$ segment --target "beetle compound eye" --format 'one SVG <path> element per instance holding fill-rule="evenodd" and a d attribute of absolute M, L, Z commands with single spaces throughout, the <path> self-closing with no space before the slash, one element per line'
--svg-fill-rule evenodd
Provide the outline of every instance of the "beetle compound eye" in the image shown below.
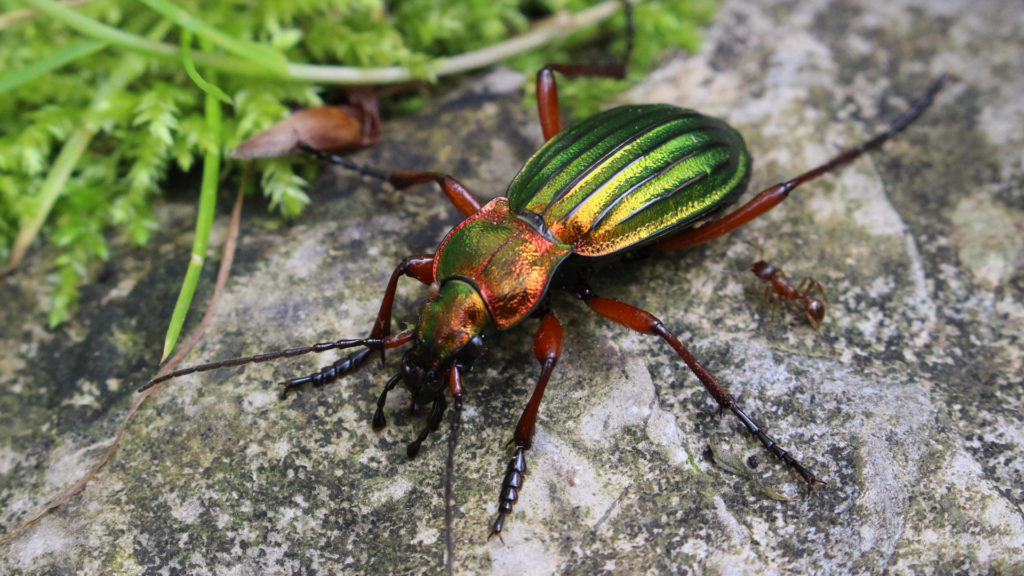
<path fill-rule="evenodd" d="M 479 335 L 474 335 L 460 351 L 459 356 L 460 360 L 467 362 L 471 362 L 483 355 L 486 350 L 486 345 L 482 336 L 478 334 Z"/>

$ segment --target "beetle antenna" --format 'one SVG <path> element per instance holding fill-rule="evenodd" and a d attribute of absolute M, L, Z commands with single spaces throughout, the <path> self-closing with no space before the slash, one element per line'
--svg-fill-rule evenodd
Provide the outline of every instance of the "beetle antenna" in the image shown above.
<path fill-rule="evenodd" d="M 389 183 L 391 174 L 370 166 L 358 163 L 340 155 L 319 150 L 301 141 L 296 144 L 301 150 L 314 156 L 321 161 L 353 171 L 362 175 L 371 177 Z"/>
<path fill-rule="evenodd" d="M 885 142 L 905 129 L 916 120 L 930 107 L 936 95 L 950 78 L 948 74 L 942 73 L 934 80 L 925 93 L 911 104 L 910 108 L 894 121 L 883 131 L 864 143 L 846 150 L 826 163 L 787 182 L 783 186 L 791 190 L 804 183 L 851 162 L 862 154 L 880 147 Z"/>
<path fill-rule="evenodd" d="M 454 574 L 454 542 L 452 508 L 454 473 L 454 455 L 458 437 L 458 433 L 461 426 L 462 406 L 462 398 L 459 396 L 454 398 L 454 417 L 451 421 L 448 439 L 448 449 L 444 482 L 445 494 L 444 498 L 446 541 L 447 556 L 446 561 L 446 571 L 450 576 Z"/>
<path fill-rule="evenodd" d="M 179 370 L 154 378 L 138 390 L 140 393 L 158 384 L 168 380 L 193 373 L 208 371 L 220 368 L 237 366 L 252 363 L 260 363 L 282 358 L 292 357 L 312 353 L 318 353 L 330 350 L 350 348 L 359 346 L 374 347 L 383 347 L 386 343 L 383 339 L 371 338 L 367 339 L 347 339 L 330 342 L 323 342 L 308 346 L 245 357 L 241 357 L 203 364 Z"/>
<path fill-rule="evenodd" d="M 448 376 L 449 391 L 453 399 L 454 410 L 455 414 L 451 421 L 448 439 L 448 451 L 446 464 L 444 485 L 445 493 L 444 499 L 446 544 L 446 571 L 449 576 L 454 576 L 454 541 L 452 511 L 454 473 L 454 455 L 461 423 L 464 389 L 462 384 L 461 369 L 458 364 L 453 364 Z"/>

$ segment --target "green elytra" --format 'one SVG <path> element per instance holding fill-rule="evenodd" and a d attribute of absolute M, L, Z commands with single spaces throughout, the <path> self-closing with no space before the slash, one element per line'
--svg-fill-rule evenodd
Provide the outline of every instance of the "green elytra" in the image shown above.
<path fill-rule="evenodd" d="M 506 194 L 513 211 L 539 213 L 546 227 L 558 241 L 572 245 L 574 254 L 601 256 L 632 248 L 705 219 L 733 201 L 744 190 L 750 171 L 750 158 L 741 135 L 723 121 L 686 109 L 664 104 L 620 106 L 598 114 L 573 125 L 548 141 L 525 165 L 511 183 Z"/>

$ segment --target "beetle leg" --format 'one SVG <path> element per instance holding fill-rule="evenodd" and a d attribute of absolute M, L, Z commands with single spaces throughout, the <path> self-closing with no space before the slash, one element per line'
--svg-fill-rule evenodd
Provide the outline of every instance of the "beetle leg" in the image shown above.
<path fill-rule="evenodd" d="M 374 341 L 366 339 L 345 339 L 332 342 L 324 342 L 302 347 L 266 353 L 245 357 L 239 357 L 197 365 L 175 371 L 153 378 L 146 384 L 139 388 L 138 392 L 142 392 L 152 387 L 168 380 L 193 373 L 209 371 L 221 368 L 240 366 L 245 364 L 266 362 L 282 358 L 288 358 L 311 353 L 320 353 L 330 350 L 351 348 L 363 345 L 369 349 L 383 345 L 387 347 L 394 347 L 406 343 L 412 339 L 412 332 L 407 332 L 382 341 L 378 340 Z"/>
<path fill-rule="evenodd" d="M 766 449 L 799 474 L 808 484 L 825 483 L 803 466 L 786 450 L 780 447 L 776 441 L 757 423 L 740 408 L 735 399 L 714 377 L 662 323 L 659 319 L 648 312 L 616 300 L 599 297 L 592 293 L 589 288 L 584 287 L 576 294 L 593 310 L 603 317 L 643 334 L 659 336 L 669 344 L 698 378 L 723 411 L 728 410 L 738 417 L 746 428 L 755 435 Z"/>
<path fill-rule="evenodd" d="M 298 147 L 323 161 L 388 183 L 400 191 L 417 184 L 427 183 L 433 181 L 437 182 L 442 191 L 452 204 L 465 216 L 471 215 L 478 211 L 482 204 L 480 200 L 460 182 L 451 176 L 442 173 L 425 171 L 399 170 L 389 172 L 373 167 L 355 162 L 346 157 L 316 149 L 304 144 L 300 143 Z"/>
<path fill-rule="evenodd" d="M 409 444 L 407 448 L 407 457 L 411 459 L 417 455 L 422 443 L 430 433 L 438 429 L 443 418 L 447 406 L 447 402 L 443 394 L 437 397 L 431 404 L 431 410 L 427 420 L 427 424 L 414 441 Z"/>
<path fill-rule="evenodd" d="M 626 68 L 624 64 L 603 66 L 570 65 L 562 64 L 548 64 L 539 70 L 536 76 L 536 93 L 539 117 L 545 141 L 549 140 L 561 131 L 562 126 L 558 100 L 557 85 L 554 72 L 558 72 L 568 77 L 605 77 L 619 79 L 625 78 Z"/>
<path fill-rule="evenodd" d="M 595 66 L 558 64 L 548 64 L 538 71 L 536 78 L 536 95 L 539 115 L 545 142 L 561 131 L 561 123 L 556 80 L 553 72 L 558 72 L 568 77 L 605 77 L 619 79 L 625 78 L 627 65 L 633 48 L 634 32 L 632 6 L 629 0 L 624 0 L 627 25 L 627 45 L 626 52 L 621 63 L 614 65 Z"/>
<path fill-rule="evenodd" d="M 560 322 L 552 312 L 548 311 L 544 315 L 534 339 L 534 355 L 542 367 L 540 376 L 530 399 L 519 420 L 511 443 L 515 445 L 514 454 L 507 466 L 500 490 L 498 512 L 489 537 L 500 536 L 506 516 L 511 513 L 523 483 L 523 477 L 526 470 L 525 451 L 531 448 L 538 411 L 549 378 L 561 354 L 562 338 L 562 328 Z"/>
<path fill-rule="evenodd" d="M 310 375 L 291 379 L 284 382 L 280 394 L 283 398 L 289 392 L 307 384 L 315 386 L 325 385 L 349 374 L 361 367 L 375 348 L 367 347 L 335 362 Z M 391 337 L 384 338 L 382 349 L 389 349 L 404 345 L 412 341 L 413 335 L 410 331 Z"/>
<path fill-rule="evenodd" d="M 403 276 L 410 276 L 427 285 L 433 284 L 433 254 L 422 254 L 406 257 L 396 268 L 390 278 L 378 315 L 371 333 L 370 339 L 385 342 L 380 348 L 382 362 L 383 364 L 386 349 L 399 345 L 391 346 L 387 343 L 390 332 L 391 316 L 398 280 Z M 318 386 L 327 384 L 354 371 L 363 365 L 374 349 L 368 347 L 343 358 L 313 374 L 288 380 L 283 385 L 282 396 L 290 391 L 307 384 Z M 406 339 L 402 344 L 410 341 Z"/>
<path fill-rule="evenodd" d="M 762 191 L 748 202 L 733 212 L 700 228 L 686 230 L 658 242 L 654 246 L 663 251 L 674 251 L 692 247 L 712 240 L 731 232 L 771 209 L 780 203 L 797 187 L 844 166 L 865 153 L 878 148 L 892 137 L 902 131 L 919 117 L 932 103 L 936 95 L 949 77 L 944 73 L 933 82 L 922 97 L 915 101 L 907 111 L 890 124 L 888 128 L 866 141 L 842 152 L 826 162 L 790 180 L 770 187 Z"/>
<path fill-rule="evenodd" d="M 390 277 L 380 309 L 371 334 L 371 338 L 382 339 L 389 335 L 393 305 L 399 279 L 403 276 L 408 276 L 416 279 L 428 286 L 435 282 L 433 268 L 434 254 L 421 254 L 407 257 L 397 266 Z M 382 361 L 385 348 L 381 347 Z"/>

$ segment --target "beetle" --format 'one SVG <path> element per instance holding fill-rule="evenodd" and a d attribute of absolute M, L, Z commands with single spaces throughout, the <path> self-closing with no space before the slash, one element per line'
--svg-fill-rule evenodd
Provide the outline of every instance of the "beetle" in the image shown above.
<path fill-rule="evenodd" d="M 941 74 L 911 106 L 882 132 L 790 180 L 766 188 L 735 210 L 720 216 L 744 192 L 751 173 L 751 159 L 742 136 L 724 121 L 668 104 L 629 105 L 608 109 L 562 130 L 555 75 L 623 77 L 626 67 L 549 64 L 536 73 L 537 105 L 545 143 L 525 164 L 502 195 L 484 203 L 453 176 L 438 172 L 401 170 L 388 172 L 304 145 L 300 148 L 326 162 L 381 181 L 399 189 L 434 182 L 465 219 L 446 235 L 435 252 L 408 256 L 392 271 L 370 337 L 335 341 L 190 367 L 151 380 L 144 389 L 169 379 L 191 373 L 336 349 L 360 349 L 312 374 L 285 381 L 283 394 L 305 385 L 325 385 L 357 370 L 374 354 L 406 346 L 399 371 L 385 382 L 371 422 L 376 430 L 386 425 L 384 410 L 389 392 L 401 383 L 410 391 L 414 410 L 429 406 L 425 426 L 407 448 L 407 456 L 414 457 L 429 434 L 439 428 L 451 398 L 456 417 L 451 422 L 445 499 L 450 503 L 452 458 L 463 405 L 463 376 L 483 354 L 495 334 L 531 318 L 539 318 L 532 349 L 541 371 L 533 391 L 511 435 L 512 454 L 500 484 L 497 511 L 489 536 L 500 536 L 525 484 L 526 462 L 545 389 L 562 353 L 563 329 L 549 301 L 551 287 L 566 287 L 598 315 L 632 330 L 663 339 L 696 376 L 722 410 L 732 412 L 763 446 L 811 486 L 825 483 L 765 431 L 659 318 L 646 310 L 595 293 L 571 265 L 652 248 L 667 253 L 703 244 L 732 232 L 781 203 L 797 187 L 844 166 L 904 130 L 928 108 L 948 78 Z M 414 329 L 391 335 L 391 315 L 398 283 L 402 277 L 414 278 L 429 288 Z M 451 560 L 450 506 L 446 506 L 449 554 Z"/>
<path fill-rule="evenodd" d="M 818 294 L 824 297 L 825 291 L 821 283 L 811 277 L 805 277 L 795 288 L 788 280 L 783 270 L 772 263 L 764 260 L 759 260 L 751 265 L 750 270 L 754 275 L 768 284 L 765 289 L 764 298 L 774 309 L 780 302 L 785 301 L 791 303 L 795 309 L 804 313 L 811 326 L 820 332 L 820 327 L 825 318 L 826 306 L 824 301 L 813 295 Z"/>

